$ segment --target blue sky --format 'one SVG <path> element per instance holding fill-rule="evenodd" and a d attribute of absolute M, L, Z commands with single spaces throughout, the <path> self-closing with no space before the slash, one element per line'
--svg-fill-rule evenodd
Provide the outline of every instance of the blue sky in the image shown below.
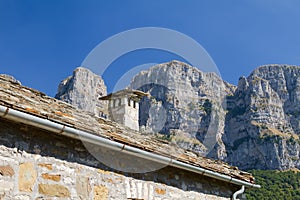
<path fill-rule="evenodd" d="M 51 96 L 55 95 L 59 82 L 71 74 L 74 69 L 79 66 L 91 50 L 102 41 L 117 33 L 130 29 L 142 27 L 162 27 L 172 29 L 185 34 L 194 39 L 204 47 L 216 64 L 223 79 L 235 85 L 240 75 L 248 75 L 256 66 L 273 63 L 300 65 L 300 14 L 298 10 L 300 6 L 300 1 L 294 0 L 283 1 L 279 0 L 248 0 L 240 1 L 236 0 L 220 1 L 212 0 L 208 1 L 198 0 L 181 1 L 169 0 L 158 1 L 124 0 L 95 1 L 91 0 L 0 0 L 0 73 L 10 74 L 18 79 L 25 85 L 39 90 Z M 121 57 L 113 63 L 109 71 L 103 77 L 110 90 L 118 79 L 130 68 L 145 63 L 159 63 L 181 58 L 171 53 L 148 49 L 148 50 L 132 52 Z"/>

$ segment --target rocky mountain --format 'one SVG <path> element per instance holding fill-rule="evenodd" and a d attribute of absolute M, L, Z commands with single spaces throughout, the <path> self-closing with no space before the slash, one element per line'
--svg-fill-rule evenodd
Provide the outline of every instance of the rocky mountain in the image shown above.
<path fill-rule="evenodd" d="M 156 131 L 166 134 L 168 139 L 185 148 L 193 150 L 210 157 L 217 158 L 228 162 L 243 169 L 284 169 L 296 167 L 300 168 L 299 142 L 300 104 L 300 67 L 281 65 L 270 65 L 257 68 L 248 78 L 241 77 L 237 87 L 230 85 L 213 73 L 205 73 L 182 62 L 173 61 L 169 63 L 160 64 L 138 74 L 133 78 L 130 87 L 150 93 L 153 99 L 149 100 L 145 99 L 141 102 L 140 118 L 140 125 L 145 126 L 145 130 Z"/>
<path fill-rule="evenodd" d="M 269 65 L 259 67 L 253 71 L 248 78 L 241 77 L 234 95 L 227 97 L 228 109 L 225 125 L 225 133 L 223 139 L 226 147 L 227 157 L 225 160 L 232 164 L 244 169 L 277 169 L 300 168 L 300 139 L 299 141 L 300 131 L 300 67 L 283 65 Z"/>
<path fill-rule="evenodd" d="M 107 105 L 105 101 L 98 100 L 98 98 L 107 94 L 107 89 L 104 82 L 102 78 L 94 73 L 87 69 L 82 67 L 79 67 L 74 70 L 73 75 L 68 77 L 61 82 L 58 87 L 58 91 L 55 98 L 62 100 L 75 106 L 83 110 L 93 113 L 98 116 L 102 116 L 106 114 L 107 110 Z"/>
<path fill-rule="evenodd" d="M 205 73 L 185 63 L 177 61 L 172 61 L 167 63 L 159 64 L 137 74 L 132 80 L 129 88 L 141 90 L 152 95 L 151 98 L 144 98 L 140 103 L 140 123 L 143 134 L 151 134 L 159 132 L 158 137 L 185 148 L 206 156 L 223 160 L 242 169 L 277 169 L 300 168 L 300 67 L 284 65 L 269 65 L 258 67 L 247 77 L 241 77 L 237 87 L 224 81 L 214 73 Z M 102 79 L 96 75 L 83 68 L 79 68 L 74 71 L 73 76 L 66 79 L 60 85 L 56 97 L 91 112 L 98 113 L 106 108 L 105 102 L 99 102 L 96 97 L 106 95 L 106 88 Z"/>
<path fill-rule="evenodd" d="M 145 91 L 144 92 L 151 93 L 152 99 L 144 98 L 140 104 L 140 125 L 144 127 L 144 131 L 150 133 L 155 132 L 159 132 L 168 136 L 169 140 L 183 147 L 205 155 L 209 152 L 211 157 L 223 158 L 225 155 L 225 147 L 221 138 L 224 132 L 226 103 L 225 105 L 226 96 L 233 94 L 234 88 L 233 86 L 225 82 L 218 76 L 214 73 L 205 73 L 182 62 L 176 61 L 171 62 L 160 64 L 153 67 L 146 71 L 142 71 L 133 78 L 129 88 Z"/>

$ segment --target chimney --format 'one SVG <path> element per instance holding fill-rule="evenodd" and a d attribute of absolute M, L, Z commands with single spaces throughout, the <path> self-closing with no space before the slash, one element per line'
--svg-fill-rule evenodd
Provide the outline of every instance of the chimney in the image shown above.
<path fill-rule="evenodd" d="M 134 130 L 135 130 L 139 131 L 139 101 L 145 96 L 147 96 L 147 94 L 141 91 L 135 90 L 124 89 L 114 93 L 112 93 L 106 96 L 98 98 L 101 100 L 107 100 L 109 101 L 108 108 L 108 116 L 111 120 L 124 125 Z"/>

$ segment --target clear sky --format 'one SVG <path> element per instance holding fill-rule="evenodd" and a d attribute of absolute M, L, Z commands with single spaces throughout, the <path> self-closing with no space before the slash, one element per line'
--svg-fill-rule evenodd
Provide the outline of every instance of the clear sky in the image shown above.
<path fill-rule="evenodd" d="M 55 95 L 59 82 L 71 74 L 74 69 L 79 66 L 90 51 L 102 41 L 115 34 L 130 29 L 142 27 L 162 27 L 176 30 L 189 36 L 201 44 L 210 55 L 218 67 L 223 79 L 236 85 L 239 76 L 243 75 L 247 76 L 256 66 L 273 63 L 300 65 L 300 1 L 294 0 L 211 0 L 207 1 L 201 0 L 150 0 L 60 0 L 0 0 L 0 73 L 10 74 L 22 82 L 22 84 L 39 90 L 51 96 Z M 159 63 L 181 58 L 169 53 L 153 50 L 147 50 L 130 53 L 121 57 L 112 64 L 114 69 L 103 77 L 110 90 L 118 79 L 130 67 L 140 65 L 144 63 Z"/>

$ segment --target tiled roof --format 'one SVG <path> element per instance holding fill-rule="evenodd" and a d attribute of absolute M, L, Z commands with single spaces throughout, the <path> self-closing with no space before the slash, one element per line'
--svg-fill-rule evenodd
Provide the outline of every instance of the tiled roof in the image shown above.
<path fill-rule="evenodd" d="M 194 153 L 181 148 L 175 145 L 148 135 L 144 135 L 109 120 L 96 117 L 94 115 L 78 109 L 69 104 L 51 97 L 47 96 L 41 92 L 21 85 L 13 79 L 0 75 L 0 105 L 4 106 L 29 114 L 71 127 L 91 133 L 100 137 L 102 137 L 137 148 L 160 155 L 173 158 L 184 163 L 194 166 L 199 167 L 222 174 L 250 183 L 254 183 L 254 177 L 250 174 L 246 172 L 240 171 L 237 167 L 233 167 L 223 162 L 199 156 Z"/>

